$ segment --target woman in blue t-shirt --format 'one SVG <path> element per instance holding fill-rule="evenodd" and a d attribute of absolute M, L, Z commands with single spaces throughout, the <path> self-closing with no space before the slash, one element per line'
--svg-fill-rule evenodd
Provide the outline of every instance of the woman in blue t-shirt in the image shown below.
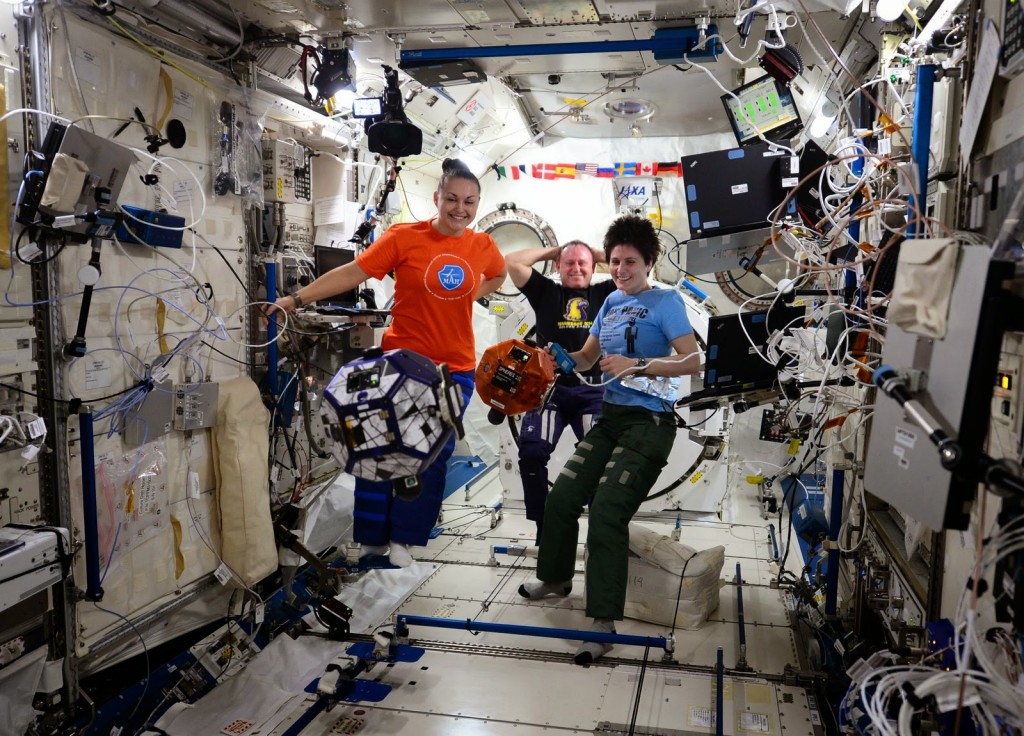
<path fill-rule="evenodd" d="M 594 620 L 593 631 L 614 632 L 614 621 L 623 619 L 628 567 L 629 522 L 656 481 L 673 446 L 677 425 L 671 402 L 659 390 L 642 390 L 659 382 L 628 380 L 631 376 L 672 377 L 695 374 L 699 368 L 699 350 L 681 297 L 676 290 L 653 288 L 647 279 L 661 252 L 657 234 L 651 221 L 633 215 L 615 219 L 604 237 L 604 252 L 617 290 L 606 299 L 581 350 L 570 354 L 577 362 L 577 370 L 584 371 L 598 362 L 607 382 L 602 416 L 578 445 L 557 478 L 546 502 L 537 571 L 538 580 L 521 586 L 519 594 L 532 600 L 548 595 L 565 596 L 571 591 L 579 528 L 578 521 L 585 505 L 589 504 L 586 581 L 586 614 Z M 610 645 L 584 641 L 575 657 L 578 664 L 589 664 L 608 651 Z"/>

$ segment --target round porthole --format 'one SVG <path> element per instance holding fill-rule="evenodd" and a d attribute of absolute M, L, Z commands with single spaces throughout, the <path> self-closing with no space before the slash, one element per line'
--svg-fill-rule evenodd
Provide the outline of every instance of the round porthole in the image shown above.
<path fill-rule="evenodd" d="M 503 256 L 513 252 L 527 248 L 546 247 L 559 247 L 552 228 L 541 218 L 534 213 L 516 208 L 515 203 L 503 203 L 495 210 L 479 220 L 476 230 L 488 233 L 494 240 Z M 509 277 L 495 294 L 510 298 L 520 294 Z M 536 265 L 537 270 L 546 274 L 552 261 L 544 260 Z"/>

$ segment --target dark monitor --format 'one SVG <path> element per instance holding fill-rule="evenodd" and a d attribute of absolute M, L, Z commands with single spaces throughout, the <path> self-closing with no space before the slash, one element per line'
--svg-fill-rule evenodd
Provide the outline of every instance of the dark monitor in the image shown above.
<path fill-rule="evenodd" d="M 355 257 L 355 253 L 352 249 L 323 246 L 314 246 L 314 268 L 315 276 L 319 277 L 335 268 L 351 263 Z M 358 288 L 356 288 L 331 297 L 317 301 L 319 305 L 327 305 L 351 307 L 356 305 L 359 301 Z"/>
<path fill-rule="evenodd" d="M 805 310 L 803 306 L 775 306 L 768 311 L 754 312 L 711 317 L 709 321 L 705 367 L 704 386 L 717 395 L 742 392 L 773 387 L 778 381 L 778 370 L 764 358 L 769 337 L 776 332 L 791 327 L 802 327 Z"/>
<path fill-rule="evenodd" d="M 759 133 L 771 142 L 791 138 L 803 125 L 790 89 L 770 76 L 766 76 L 742 86 L 721 97 L 733 130 L 739 145 L 744 146 L 760 142 Z"/>
<path fill-rule="evenodd" d="M 791 198 L 785 212 L 777 211 L 787 192 L 782 185 L 782 173 L 780 163 L 784 153 L 780 150 L 772 150 L 768 144 L 758 142 L 757 145 L 683 156 L 681 160 L 691 238 L 703 238 L 765 228 L 771 221 L 796 212 L 796 200 Z"/>

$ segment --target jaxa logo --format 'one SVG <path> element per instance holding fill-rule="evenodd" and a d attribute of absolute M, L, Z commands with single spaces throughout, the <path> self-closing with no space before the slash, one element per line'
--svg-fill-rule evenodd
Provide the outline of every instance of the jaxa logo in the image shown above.
<path fill-rule="evenodd" d="M 465 271 L 461 266 L 453 264 L 445 264 L 437 273 L 438 281 L 444 289 L 450 292 L 460 287 L 465 282 Z"/>
<path fill-rule="evenodd" d="M 644 184 L 640 185 L 630 184 L 619 186 L 618 193 L 618 197 L 620 200 L 624 199 L 631 200 L 637 198 L 647 198 L 647 186 Z"/>
<path fill-rule="evenodd" d="M 566 320 L 579 322 L 587 320 L 587 311 L 589 307 L 589 303 L 586 299 L 579 297 L 573 297 L 567 302 L 564 317 Z"/>

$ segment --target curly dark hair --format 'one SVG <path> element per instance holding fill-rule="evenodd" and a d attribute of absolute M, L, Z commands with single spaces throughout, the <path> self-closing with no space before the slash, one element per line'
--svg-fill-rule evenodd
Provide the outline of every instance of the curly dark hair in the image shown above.
<path fill-rule="evenodd" d="M 452 179 L 464 179 L 472 182 L 476 184 L 478 191 L 481 189 L 480 181 L 461 160 L 449 158 L 445 158 L 442 164 L 442 174 L 439 180 L 438 187 L 438 192 L 442 191 L 447 184 Z"/>
<path fill-rule="evenodd" d="M 606 261 L 610 262 L 612 249 L 618 245 L 632 245 L 642 256 L 646 265 L 651 266 L 658 260 L 661 250 L 657 232 L 651 220 L 635 215 L 625 215 L 616 219 L 609 227 L 604 237 L 603 245 Z"/>

